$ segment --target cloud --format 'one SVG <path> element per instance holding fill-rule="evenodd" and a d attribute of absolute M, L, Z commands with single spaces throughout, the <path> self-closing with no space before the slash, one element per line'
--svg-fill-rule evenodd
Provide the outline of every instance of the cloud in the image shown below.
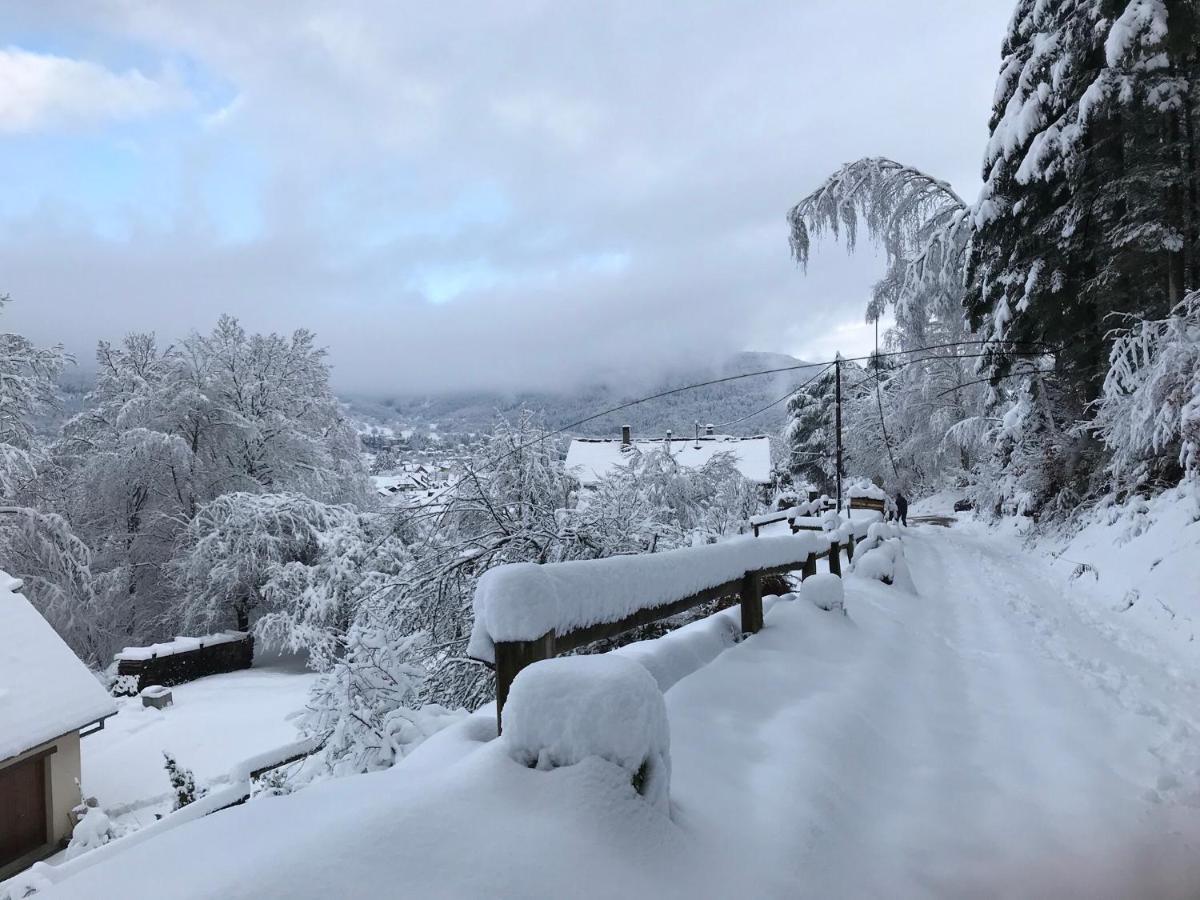
<path fill-rule="evenodd" d="M 75 128 L 103 122 L 137 119 L 185 104 L 188 99 L 187 91 L 167 78 L 155 80 L 134 69 L 118 74 L 92 62 L 48 54 L 39 54 L 11 46 L 0 50 L 0 132 L 22 133 Z"/>
<path fill-rule="evenodd" d="M 144 223 L 132 209 L 126 229 L 97 230 L 55 184 L 44 185 L 43 202 L 0 217 L 0 290 L 14 295 L 3 326 L 64 342 L 86 359 L 96 339 L 152 327 L 167 339 L 231 311 L 255 329 L 312 328 L 329 348 L 338 384 L 383 391 L 562 385 L 751 348 L 817 356 L 869 348 L 872 335 L 859 326 L 879 262 L 865 246 L 851 258 L 834 245 L 819 248 L 806 275 L 789 259 L 784 213 L 839 164 L 866 155 L 888 155 L 928 169 L 970 197 L 977 179 L 1000 44 L 1012 1 L 766 0 L 758 5 L 722 0 L 687 7 L 622 0 L 597 5 L 546 2 L 404 4 L 356 0 L 336 5 L 300 0 L 282 7 L 231 0 L 85 5 L 49 0 L 29 8 L 26 29 L 82 31 L 181 65 L 221 87 L 208 126 L 145 138 L 146 177 L 167 213 Z M 211 210 L 228 208 L 255 225 L 234 235 Z"/>

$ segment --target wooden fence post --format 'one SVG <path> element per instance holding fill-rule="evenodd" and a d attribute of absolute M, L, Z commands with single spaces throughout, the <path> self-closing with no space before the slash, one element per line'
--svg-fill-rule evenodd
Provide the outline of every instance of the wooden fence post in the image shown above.
<path fill-rule="evenodd" d="M 746 572 L 741 582 L 740 595 L 741 629 L 743 633 L 757 633 L 763 626 L 763 611 L 761 585 L 761 578 L 758 571 Z"/>
<path fill-rule="evenodd" d="M 495 664 L 497 723 L 498 733 L 502 732 L 502 712 L 513 681 L 521 669 L 535 662 L 555 657 L 554 639 L 556 635 L 551 631 L 541 637 L 532 641 L 516 642 L 499 642 L 495 644 Z"/>
<path fill-rule="evenodd" d="M 856 544 L 855 536 L 852 531 L 848 537 L 846 548 L 847 561 L 852 563 Z"/>
<path fill-rule="evenodd" d="M 828 558 L 829 566 L 829 572 L 840 577 L 842 575 L 840 555 L 840 546 L 839 542 L 835 540 L 830 542 L 830 549 Z"/>
<path fill-rule="evenodd" d="M 810 553 L 806 558 L 802 568 L 802 580 L 806 579 L 811 576 L 816 574 L 817 568 L 817 557 L 815 553 Z"/>

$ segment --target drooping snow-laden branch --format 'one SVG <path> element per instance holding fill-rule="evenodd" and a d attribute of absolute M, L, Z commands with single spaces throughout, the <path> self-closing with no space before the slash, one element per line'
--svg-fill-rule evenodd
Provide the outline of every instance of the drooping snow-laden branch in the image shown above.
<path fill-rule="evenodd" d="M 869 157 L 844 165 L 788 212 L 791 254 L 802 267 L 808 265 L 812 240 L 827 233 L 836 238 L 844 237 L 848 251 L 855 250 L 861 225 L 885 250 L 888 270 L 876 286 L 866 318 L 877 318 L 889 306 L 895 307 L 898 318 L 918 315 L 918 310 L 908 308 L 917 302 L 921 308 L 961 317 L 961 302 L 966 255 L 973 225 L 968 206 L 948 184 L 918 169 L 883 157 Z"/>
<path fill-rule="evenodd" d="M 1154 470 L 1173 457 L 1186 476 L 1196 477 L 1200 470 L 1200 291 L 1190 293 L 1164 320 L 1135 320 L 1128 329 L 1119 333 L 1110 353 L 1109 370 L 1097 405 L 1096 429 L 1113 454 L 1109 469 L 1120 482 L 1135 486 L 1154 474 Z"/>

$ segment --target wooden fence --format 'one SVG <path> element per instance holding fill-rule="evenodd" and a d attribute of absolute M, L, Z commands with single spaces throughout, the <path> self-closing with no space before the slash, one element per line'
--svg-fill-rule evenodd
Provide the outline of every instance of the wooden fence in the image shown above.
<path fill-rule="evenodd" d="M 553 657 L 604 639 L 611 639 L 635 628 L 676 615 L 718 598 L 737 595 L 739 599 L 742 633 L 756 633 L 763 627 L 762 580 L 764 576 L 784 574 L 800 570 L 802 579 L 817 573 L 817 559 L 826 558 L 830 573 L 842 575 L 841 552 L 845 550 L 848 562 L 853 559 L 854 537 L 852 532 L 844 548 L 838 540 L 831 539 L 828 550 L 813 552 L 784 564 L 746 571 L 739 577 L 663 604 L 641 609 L 623 618 L 594 624 L 561 634 L 552 630 L 535 640 L 496 642 L 494 647 L 498 730 L 502 728 L 502 713 L 513 681 L 522 669 L 536 662 Z"/>
<path fill-rule="evenodd" d="M 771 524 L 787 521 L 793 534 L 803 530 L 821 530 L 822 525 L 814 523 L 802 523 L 797 519 L 811 519 L 816 518 L 811 516 L 796 516 L 792 509 L 778 511 L 777 513 L 753 517 L 750 523 L 754 536 L 758 538 L 761 528 Z M 852 497 L 849 501 L 849 510 L 861 509 L 878 512 L 882 518 L 886 516 L 886 501 L 879 499 L 864 497 Z"/>

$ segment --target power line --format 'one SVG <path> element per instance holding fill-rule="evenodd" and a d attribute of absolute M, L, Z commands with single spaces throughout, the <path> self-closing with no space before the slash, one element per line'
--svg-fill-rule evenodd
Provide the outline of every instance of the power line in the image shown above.
<path fill-rule="evenodd" d="M 749 414 L 740 418 L 713 426 L 715 428 L 723 428 L 743 422 L 787 400 L 829 371 L 830 365 L 826 365 L 823 369 L 811 378 L 791 389 L 780 398 Z"/>
<path fill-rule="evenodd" d="M 1035 370 L 1033 371 L 1015 372 L 999 376 L 991 376 L 962 383 L 954 386 L 935 395 L 933 399 L 937 399 L 947 394 L 965 387 L 986 383 L 990 383 L 997 380 L 1043 374 L 1047 374 L 1047 370 Z"/>
<path fill-rule="evenodd" d="M 838 363 L 838 359 L 826 361 L 800 363 L 793 365 L 731 375 L 674 388 L 643 397 L 606 409 L 545 433 L 532 440 L 515 446 L 488 465 L 480 469 L 466 469 L 467 475 L 474 477 L 487 473 L 505 460 L 528 448 L 603 417 L 648 402 L 688 391 L 742 379 L 803 369 L 810 369 L 815 366 L 825 366 L 825 371 Z M 993 340 L 970 340 L 929 345 L 908 350 L 877 353 L 853 357 L 839 357 L 842 362 L 857 361 L 912 354 L 932 350 L 992 344 Z M 963 359 L 991 356 L 990 352 L 970 355 L 957 355 L 948 358 Z M 1042 347 L 1050 347 L 1044 341 L 1013 341 L 1011 342 Z M 1011 353 L 1010 355 L 1044 355 L 1047 350 Z M 903 365 L 942 357 L 925 357 L 920 359 L 907 361 Z M 798 388 L 788 393 L 790 397 Z"/>

